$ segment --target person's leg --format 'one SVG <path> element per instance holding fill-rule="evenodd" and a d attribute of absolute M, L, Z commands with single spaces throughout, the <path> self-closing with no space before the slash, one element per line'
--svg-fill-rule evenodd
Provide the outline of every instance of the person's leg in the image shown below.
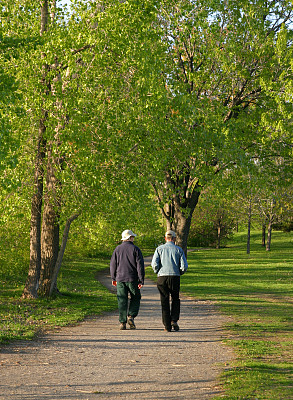
<path fill-rule="evenodd" d="M 119 320 L 122 324 L 127 322 L 127 318 L 128 300 L 128 288 L 124 282 L 117 282 L 117 296 L 118 304 L 119 316 Z"/>
<path fill-rule="evenodd" d="M 179 320 L 180 312 L 180 301 L 179 297 L 180 287 L 180 276 L 171 276 L 169 280 L 169 288 L 171 296 L 171 321 L 176 322 Z"/>
<path fill-rule="evenodd" d="M 137 281 L 135 282 L 128 282 L 127 285 L 129 290 L 130 296 L 130 301 L 129 305 L 128 316 L 130 316 L 133 318 L 135 318 L 138 314 L 140 306 L 141 296 L 141 292 L 139 288 L 138 287 L 138 283 Z"/>
<path fill-rule="evenodd" d="M 157 287 L 159 291 L 160 295 L 162 312 L 162 318 L 163 324 L 167 330 L 171 330 L 171 326 L 170 307 L 169 292 L 167 282 L 167 276 L 162 276 L 157 278 Z"/>

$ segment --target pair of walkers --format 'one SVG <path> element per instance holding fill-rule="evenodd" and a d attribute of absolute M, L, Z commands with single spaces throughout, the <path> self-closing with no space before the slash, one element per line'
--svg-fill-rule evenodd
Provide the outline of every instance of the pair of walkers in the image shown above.
<path fill-rule="evenodd" d="M 127 323 L 130 329 L 136 329 L 134 319 L 138 314 L 140 306 L 141 294 L 140 290 L 143 286 L 145 277 L 144 260 L 140 249 L 133 243 L 136 236 L 131 230 L 126 230 L 122 232 L 122 243 L 116 247 L 112 255 L 110 263 L 110 272 L 112 281 L 112 285 L 117 287 L 117 295 L 119 315 L 120 329 L 125 331 Z M 176 238 L 176 234 L 173 230 L 168 230 L 165 235 L 165 239 L 166 243 L 158 247 L 153 255 L 152 264 L 153 271 L 157 274 L 157 287 L 160 294 L 162 313 L 162 319 L 165 330 L 169 332 L 173 329 L 177 332 L 179 329 L 178 321 L 180 314 L 180 301 L 179 297 L 180 287 L 180 276 L 185 273 L 188 267 L 187 261 L 184 252 L 180 247 L 175 245 Z M 130 301 L 127 300 L 130 293 Z M 170 295 L 171 297 L 171 308 L 170 305 Z"/>

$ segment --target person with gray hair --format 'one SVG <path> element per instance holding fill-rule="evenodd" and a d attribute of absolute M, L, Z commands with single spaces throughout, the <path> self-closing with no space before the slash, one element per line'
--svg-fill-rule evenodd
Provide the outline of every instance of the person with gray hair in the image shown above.
<path fill-rule="evenodd" d="M 140 290 L 144 283 L 145 272 L 143 255 L 140 249 L 133 243 L 134 239 L 137 235 L 130 230 L 124 230 L 122 233 L 122 243 L 116 247 L 112 255 L 110 263 L 110 273 L 112 281 L 112 285 L 117 287 L 117 293 L 120 327 L 121 331 L 126 329 L 126 323 L 128 323 L 130 329 L 136 329 L 134 319 L 138 314 L 140 306 L 141 294 Z M 128 294 L 130 294 L 130 300 L 128 305 Z"/>
<path fill-rule="evenodd" d="M 188 267 L 187 261 L 184 252 L 181 247 L 175 245 L 176 238 L 176 234 L 173 230 L 168 230 L 165 235 L 165 244 L 161 245 L 156 249 L 152 259 L 152 266 L 153 270 L 157 275 L 157 287 L 160 294 L 162 313 L 162 321 L 166 331 L 171 332 L 172 328 L 176 331 L 180 330 L 177 321 L 179 320 L 180 312 L 180 300 L 179 296 L 180 288 L 180 276 L 184 274 Z M 171 297 L 171 309 L 170 306 L 170 295 Z"/>

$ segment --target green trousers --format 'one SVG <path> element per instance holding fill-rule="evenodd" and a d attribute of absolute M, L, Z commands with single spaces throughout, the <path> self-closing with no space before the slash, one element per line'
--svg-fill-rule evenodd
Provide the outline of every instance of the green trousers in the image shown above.
<path fill-rule="evenodd" d="M 138 315 L 140 305 L 141 295 L 140 289 L 138 287 L 138 281 L 134 282 L 117 282 L 117 295 L 119 314 L 119 323 L 127 323 L 127 316 L 130 316 L 134 318 Z M 128 294 L 130 294 L 130 299 L 128 305 Z"/>

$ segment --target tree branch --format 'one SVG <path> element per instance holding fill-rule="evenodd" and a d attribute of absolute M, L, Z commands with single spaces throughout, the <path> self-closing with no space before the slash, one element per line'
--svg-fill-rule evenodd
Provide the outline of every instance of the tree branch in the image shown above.
<path fill-rule="evenodd" d="M 77 213 L 77 214 L 72 215 L 66 222 L 63 233 L 62 242 L 58 255 L 58 256 L 54 269 L 50 287 L 49 296 L 51 296 L 53 292 L 61 266 L 65 250 L 68 237 L 71 223 L 76 219 L 77 219 L 80 214 L 81 213 Z"/>

